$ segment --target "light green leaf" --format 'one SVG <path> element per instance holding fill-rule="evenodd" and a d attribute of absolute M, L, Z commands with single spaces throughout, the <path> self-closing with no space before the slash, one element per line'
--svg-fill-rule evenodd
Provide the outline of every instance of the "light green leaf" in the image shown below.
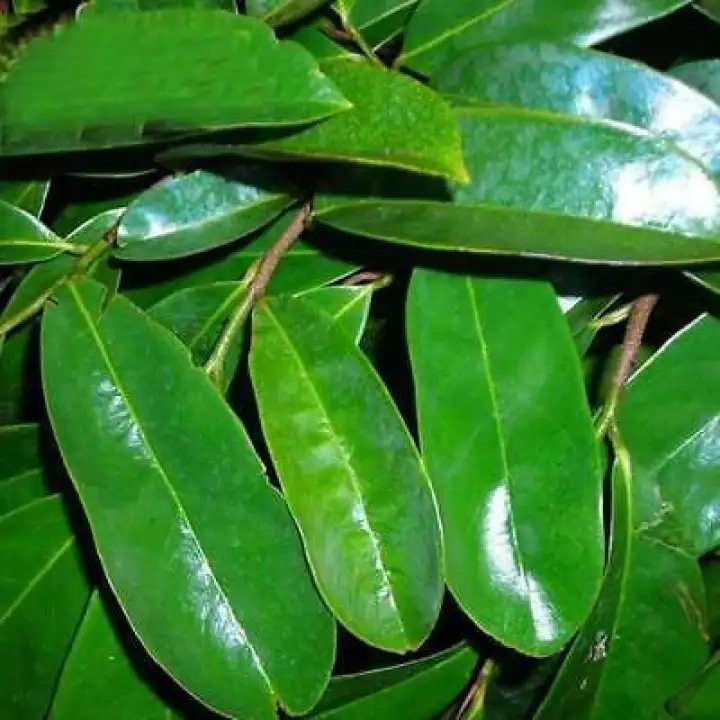
<path fill-rule="evenodd" d="M 47 197 L 50 184 L 50 180 L 33 180 L 29 181 L 13 180 L 2 180 L 0 183 L 0 199 L 8 203 L 24 210 L 34 216 L 39 217 L 44 207 Z"/>
<path fill-rule="evenodd" d="M 314 289 L 300 295 L 303 299 L 329 315 L 337 326 L 341 330 L 357 344 L 361 339 L 367 323 L 373 291 L 372 285 L 364 286 L 340 286 Z"/>
<path fill-rule="evenodd" d="M 174 10 L 91 14 L 48 37 L 32 42 L 14 64 L 0 89 L 2 101 L 0 153 L 8 155 L 123 146 L 214 130 L 258 126 L 297 125 L 326 117 L 349 108 L 349 104 L 321 72 L 310 55 L 297 45 L 278 42 L 264 22 L 222 11 Z M 72 93 L 67 91 L 67 77 L 73 77 Z"/>
<path fill-rule="evenodd" d="M 208 10 L 221 10 L 233 12 L 238 12 L 234 0 L 94 0 L 88 6 L 83 8 L 81 16 L 88 12 L 99 13 L 125 11 L 141 11 L 164 10 L 176 8 L 190 9 L 192 8 Z"/>
<path fill-rule="evenodd" d="M 27 211 L 0 200 L 0 266 L 5 265 L 45 261 L 61 253 L 63 249 L 54 233 Z"/>
<path fill-rule="evenodd" d="M 90 280 L 67 285 L 43 317 L 41 352 L 44 391 L 53 430 L 86 514 L 104 571 L 122 608 L 149 654 L 195 697 L 221 713 L 238 717 L 273 718 L 277 701 L 294 714 L 305 712 L 315 704 L 327 683 L 334 656 L 334 626 L 312 585 L 292 520 L 278 493 L 268 484 L 244 430 L 203 371 L 194 367 L 183 343 L 117 294 L 102 312 L 103 288 Z"/>
<path fill-rule="evenodd" d="M 369 44 L 377 48 L 402 31 L 419 0 L 337 0 L 334 4 L 336 11 L 340 16 L 345 27 L 352 27 L 364 37 Z"/>
<path fill-rule="evenodd" d="M 396 653 L 418 647 L 427 637 L 438 616 L 442 594 L 440 571 L 441 538 L 435 504 L 424 470 L 408 432 L 392 400 L 365 356 L 328 316 L 300 298 L 266 298 L 254 312 L 250 368 L 259 408 L 261 423 L 280 481 L 304 540 L 306 551 L 321 594 L 342 623 L 365 642 Z"/>
<path fill-rule="evenodd" d="M 326 3 L 329 0 L 246 0 L 246 10 L 249 15 L 257 17 L 275 27 L 286 25 L 298 21 Z"/>

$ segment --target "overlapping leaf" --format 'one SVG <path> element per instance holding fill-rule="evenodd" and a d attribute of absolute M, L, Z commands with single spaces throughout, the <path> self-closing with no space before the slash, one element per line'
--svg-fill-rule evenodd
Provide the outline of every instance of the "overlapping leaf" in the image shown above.
<path fill-rule="evenodd" d="M 250 368 L 265 436 L 286 497 L 300 529 L 318 586 L 328 605 L 349 630 L 372 645 L 400 653 L 419 646 L 429 634 L 438 615 L 442 591 L 440 572 L 441 541 L 435 502 L 424 471 L 410 437 L 384 386 L 353 342 L 326 315 L 300 298 L 267 298 L 254 313 Z"/>
<path fill-rule="evenodd" d="M 486 632 L 504 644 L 532 656 L 551 655 L 562 648 L 589 615 L 601 583 L 604 555 L 601 504 L 601 468 L 577 353 L 551 285 L 538 281 L 475 278 L 417 270 L 413 277 L 408 305 L 408 336 L 416 390 L 422 454 L 440 503 L 445 539 L 445 571 L 448 584 L 462 608 Z"/>
<path fill-rule="evenodd" d="M 311 709 L 328 680 L 334 652 L 334 628 L 311 583 L 292 520 L 282 500 L 268 484 L 243 429 L 204 373 L 193 366 L 184 345 L 121 296 L 115 296 L 101 314 L 103 288 L 90 280 L 68 285 L 44 316 L 42 332 L 43 385 L 50 418 L 59 447 L 84 507 L 105 573 L 126 615 L 150 655 L 193 695 L 224 714 L 257 718 L 274 718 L 276 701 L 295 714 Z"/>
<path fill-rule="evenodd" d="M 0 265 L 27 263 L 47 260 L 61 253 L 63 249 L 54 233 L 28 212 L 0 199 Z"/>
<path fill-rule="evenodd" d="M 12 205 L 14 205 L 39 218 L 46 201 L 50 183 L 48 180 L 42 181 L 37 180 L 23 181 L 2 180 L 0 183 L 0 199 Z"/>
<path fill-rule="evenodd" d="M 349 105 L 307 52 L 296 45 L 277 42 L 270 29 L 261 21 L 221 11 L 173 9 L 159 11 L 91 14 L 51 36 L 31 43 L 12 67 L 0 90 L 3 105 L 0 117 L 0 154 L 10 155 L 117 146 L 167 139 L 177 134 L 253 126 L 292 125 L 310 122 L 347 109 Z M 72 93 L 67 90 L 67 77 L 73 77 Z"/>
<path fill-rule="evenodd" d="M 343 20 L 343 26 L 351 27 L 358 32 L 373 46 L 378 46 L 390 39 L 402 30 L 419 0 L 337 0 L 334 4 L 336 10 Z"/>
<path fill-rule="evenodd" d="M 299 20 L 312 12 L 327 2 L 327 0 L 246 0 L 246 10 L 248 14 L 259 18 L 273 26 L 283 26 Z"/>

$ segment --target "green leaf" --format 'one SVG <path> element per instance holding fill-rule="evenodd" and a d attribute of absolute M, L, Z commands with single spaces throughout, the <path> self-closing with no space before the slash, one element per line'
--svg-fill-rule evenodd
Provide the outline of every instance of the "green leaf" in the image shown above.
<path fill-rule="evenodd" d="M 332 679 L 327 691 L 318 707 L 313 712 L 310 717 L 325 720 L 365 720 L 372 717 L 380 719 L 399 718 L 406 720 L 428 720 L 436 717 L 462 692 L 469 682 L 478 660 L 478 654 L 469 647 L 462 645 L 430 657 L 402 665 L 385 668 L 355 675 L 337 676 Z"/>
<path fill-rule="evenodd" d="M 2 100 L 0 154 L 8 155 L 123 146 L 212 130 L 257 126 L 302 124 L 345 110 L 350 105 L 320 71 L 310 55 L 296 45 L 277 42 L 269 28 L 258 20 L 221 11 L 174 10 L 91 14 L 50 36 L 31 43 L 12 67 L 0 89 Z M 72 93 L 67 93 L 67 77 L 73 77 Z"/>
<path fill-rule="evenodd" d="M 672 716 L 678 720 L 714 720 L 717 716 L 720 705 L 720 654 L 717 654 L 714 659 L 707 666 L 699 677 L 675 699 L 671 702 Z"/>
<path fill-rule="evenodd" d="M 453 203 L 399 196 L 391 176 L 384 187 L 381 175 L 368 179 L 357 173 L 330 178 L 315 203 L 317 220 L 350 232 L 407 245 L 440 250 L 519 255 L 627 265 L 688 263 L 720 259 L 720 197 L 716 183 L 701 165 L 676 148 L 670 141 L 645 135 L 624 126 L 511 107 L 489 107 L 458 110 L 471 182 L 451 187 Z"/>
<path fill-rule="evenodd" d="M 182 8 L 187 9 L 194 8 L 208 10 L 220 10 L 236 12 L 236 6 L 233 0 L 95 0 L 88 6 L 83 7 L 82 16 L 89 11 L 93 13 L 127 11 L 141 11 L 164 10 L 175 8 Z"/>
<path fill-rule="evenodd" d="M 43 717 L 50 701 L 66 654 L 88 598 L 89 592 L 71 529 L 60 496 L 53 496 L 32 503 L 0 518 L 0 555 L 3 559 L 4 569 L 0 583 L 0 654 L 5 660 L 0 678 L 0 702 L 4 716 L 16 720 L 34 720 Z"/>
<path fill-rule="evenodd" d="M 645 24 L 688 4 L 688 0 L 577 0 L 559 4 L 554 0 L 487 0 L 471 3 L 460 0 L 422 0 L 408 27 L 402 53 L 397 62 L 430 76 L 447 62 L 469 48 L 488 42 L 512 42 L 534 40 L 565 41 L 584 46 L 597 44 L 623 32 Z"/>
<path fill-rule="evenodd" d="M 462 181 L 467 180 L 457 123 L 448 104 L 436 93 L 411 78 L 364 61 L 343 59 L 322 63 L 323 71 L 353 104 L 352 110 L 289 136 L 244 147 L 247 152 L 261 156 L 340 161 L 395 167 L 426 174 L 447 177 Z"/>
<path fill-rule="evenodd" d="M 340 286 L 325 288 L 317 288 L 302 294 L 303 300 L 327 313 L 340 330 L 353 340 L 356 344 L 359 343 L 366 327 L 369 314 L 373 290 L 372 284 L 364 286 Z"/>
<path fill-rule="evenodd" d="M 26 424 L 27 425 L 0 426 L 0 455 L 2 462 L 0 469 L 0 517 L 25 505 L 46 496 L 50 489 L 50 480 L 44 460 L 44 452 L 41 446 L 40 431 L 38 425 Z"/>
<path fill-rule="evenodd" d="M 647 492 L 643 482 L 631 476 L 625 460 L 616 466 L 613 481 L 613 511 L 610 560 L 601 595 L 591 617 L 582 629 L 569 652 L 550 692 L 535 720 L 554 720 L 561 718 L 604 720 L 657 718 L 657 708 L 689 681 L 701 667 L 707 653 L 703 623 L 704 601 L 698 563 L 672 542 L 662 540 L 636 517 L 637 496 Z"/>
<path fill-rule="evenodd" d="M 711 557 L 703 567 L 703 577 L 705 585 L 708 602 L 708 629 L 710 637 L 717 648 L 720 640 L 720 555 L 717 554 Z"/>
<path fill-rule="evenodd" d="M 324 30 L 330 25 L 326 19 L 321 19 L 313 23 L 302 25 L 289 36 L 291 40 L 300 44 L 304 47 L 317 59 L 323 61 L 352 57 L 353 53 L 347 48 L 330 38 Z"/>
<path fill-rule="evenodd" d="M 422 455 L 440 503 L 445 542 L 445 571 L 447 583 L 461 607 L 485 632 L 506 645 L 528 655 L 545 656 L 559 652 L 588 617 L 601 585 L 604 555 L 599 454 L 577 353 L 551 285 L 538 281 L 478 278 L 415 270 L 408 300 L 408 338 L 416 389 Z"/>
<path fill-rule="evenodd" d="M 215 172 L 197 171 L 167 180 L 142 193 L 128 206 L 118 229 L 118 247 L 114 254 L 124 260 L 149 261 L 177 258 L 201 252 L 229 243 L 251 233 L 271 221 L 294 201 L 284 182 L 266 168 L 234 164 L 225 166 Z"/>
<path fill-rule="evenodd" d="M 417 0 L 336 0 L 334 6 L 341 18 L 345 27 L 351 26 L 364 37 L 372 46 L 379 46 L 401 32 L 419 1 Z"/>
<path fill-rule="evenodd" d="M 720 320 L 709 315 L 695 321 L 674 337 L 640 369 L 632 379 L 618 415 L 622 435 L 632 455 L 635 478 L 648 492 L 636 511 L 641 520 L 651 525 L 668 514 L 676 518 L 686 531 L 693 553 L 699 557 L 720 544 L 720 445 L 718 441 L 720 434 L 720 366 L 717 361 L 717 351 L 720 341 Z"/>
<path fill-rule="evenodd" d="M 598 328 L 593 324 L 615 303 L 616 297 L 593 297 L 582 299 L 571 308 L 565 314 L 570 330 L 579 353 L 581 357 L 587 353 L 597 334 Z"/>
<path fill-rule="evenodd" d="M 708 17 L 716 22 L 720 22 L 720 4 L 719 0 L 695 0 L 694 6 L 702 12 Z"/>
<path fill-rule="evenodd" d="M 246 0 L 246 11 L 249 15 L 257 17 L 275 27 L 289 24 L 301 19 L 326 3 L 328 0 Z"/>
<path fill-rule="evenodd" d="M 101 707 L 117 718 L 141 718 L 145 720 L 167 720 L 174 716 L 141 673 L 135 660 L 128 655 L 128 641 L 122 643 L 117 629 L 97 592 L 90 599 L 82 622 L 65 663 L 49 716 L 51 720 L 95 720 Z"/>
<path fill-rule="evenodd" d="M 35 394 L 39 387 L 36 326 L 28 323 L 5 338 L 0 356 L 0 424 L 15 424 L 38 418 L 35 409 Z"/>
<path fill-rule="evenodd" d="M 326 603 L 350 631 L 371 645 L 399 653 L 419 646 L 429 634 L 438 616 L 442 594 L 440 571 L 441 538 L 435 504 L 425 472 L 403 421 L 369 361 L 328 316 L 300 298 L 267 298 L 256 307 L 249 364 L 260 411 L 261 424 L 287 500 L 300 529 L 315 578 Z"/>
<path fill-rule="evenodd" d="M 49 180 L 16 181 L 12 180 L 0 180 L 0 199 L 10 204 L 18 207 L 36 217 L 39 217 L 44 207 L 47 197 L 50 184 Z"/>
<path fill-rule="evenodd" d="M 313 588 L 289 513 L 277 493 L 268 485 L 245 432 L 204 373 L 193 366 L 188 352 L 180 341 L 120 296 L 115 296 L 101 314 L 103 287 L 88 280 L 68 285 L 45 313 L 42 330 L 43 385 L 53 430 L 86 513 L 103 567 L 125 614 L 150 655 L 195 697 L 221 713 L 243 717 L 273 718 L 276 700 L 294 714 L 312 708 L 327 682 L 334 655 L 334 627 Z"/>
<path fill-rule="evenodd" d="M 15 264 L 44 261 L 56 256 L 62 252 L 62 247 L 55 242 L 57 238 L 54 233 L 27 211 L 0 200 L 0 265 Z"/>

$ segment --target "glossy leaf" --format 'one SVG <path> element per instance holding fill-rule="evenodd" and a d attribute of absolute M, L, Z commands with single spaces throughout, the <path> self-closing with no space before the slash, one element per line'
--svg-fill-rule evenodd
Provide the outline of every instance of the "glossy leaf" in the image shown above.
<path fill-rule="evenodd" d="M 599 456 L 576 350 L 551 286 L 545 282 L 480 278 L 417 270 L 413 276 L 408 304 L 408 338 L 415 382 L 422 454 L 440 504 L 445 540 L 445 570 L 447 583 L 462 608 L 488 634 L 523 653 L 540 657 L 560 651 L 589 615 L 601 582 L 604 557 Z"/>
<path fill-rule="evenodd" d="M 39 426 L 28 424 L 12 426 L 0 426 L 0 457 L 2 461 L 0 468 L 0 517 L 48 494 L 50 485 L 43 458 L 43 450 L 41 446 Z"/>
<path fill-rule="evenodd" d="M 675 79 L 636 62 L 570 45 L 531 42 L 515 44 L 488 44 L 466 53 L 444 67 L 434 76 L 433 84 L 440 91 L 467 101 L 498 105 L 510 105 L 535 110 L 621 123 L 638 127 L 672 141 L 701 162 L 716 176 L 720 176 L 720 157 L 716 149 L 720 141 L 720 107 L 703 95 Z"/>
<path fill-rule="evenodd" d="M 34 720 L 43 717 L 50 701 L 66 654 L 88 598 L 89 592 L 74 540 L 61 500 L 57 495 L 31 503 L 0 518 L 0 553 L 5 567 L 0 582 L 0 654 L 6 661 L 0 674 L 0 702 L 5 716 L 14 720 Z"/>
<path fill-rule="evenodd" d="M 61 676 L 49 716 L 50 720 L 94 720 L 102 707 L 115 718 L 141 718 L 145 720 L 169 720 L 173 715 L 170 709 L 157 695 L 139 670 L 134 659 L 128 656 L 128 645 L 122 643 L 115 626 L 99 595 L 96 591 L 90 599 L 80 627 L 75 637 Z"/>
<path fill-rule="evenodd" d="M 533 40 L 567 41 L 584 46 L 593 45 L 626 31 L 645 24 L 688 4 L 688 0 L 577 0 L 559 4 L 554 0 L 486 0 L 470 3 L 459 0 L 424 0 L 414 14 L 408 27 L 402 53 L 397 62 L 430 76 L 447 62 L 465 50 L 485 42 L 509 42 Z"/>
<path fill-rule="evenodd" d="M 277 700 L 295 714 L 311 709 L 327 682 L 334 652 L 333 624 L 313 589 L 289 513 L 277 493 L 268 485 L 244 430 L 202 370 L 195 368 L 184 345 L 121 296 L 115 296 L 101 314 L 103 288 L 92 281 L 69 284 L 45 314 L 42 331 L 43 384 L 53 430 L 86 513 L 105 573 L 126 615 L 150 655 L 196 698 L 225 714 L 251 718 L 272 718 Z"/>
<path fill-rule="evenodd" d="M 352 27 L 363 36 L 374 46 L 379 46 L 400 32 L 413 12 L 419 0 L 336 0 L 335 5 L 336 10 L 343 20 L 343 25 Z"/>
<path fill-rule="evenodd" d="M 217 173 L 199 170 L 186 175 L 177 176 L 152 187 L 129 204 L 118 229 L 116 255 L 125 260 L 150 261 L 182 257 L 201 252 L 229 243 L 251 233 L 271 221 L 294 201 L 285 184 L 266 169 L 235 165 L 226 167 Z"/>
<path fill-rule="evenodd" d="M 316 201 L 316 218 L 342 230 L 402 244 L 437 250 L 519 255 L 628 265 L 687 263 L 720 259 L 720 195 L 712 177 L 697 163 L 666 140 L 640 134 L 626 127 L 511 107 L 489 107 L 458 110 L 471 182 L 451 187 L 453 204 L 421 199 L 401 199 L 376 175 L 369 181 L 360 175 L 332 179 Z"/>
<path fill-rule="evenodd" d="M 0 199 L 8 203 L 24 210 L 34 216 L 39 217 L 45 204 L 50 184 L 50 180 L 45 180 L 41 181 L 37 180 L 23 181 L 19 180 L 0 180 Z"/>
<path fill-rule="evenodd" d="M 478 653 L 466 646 L 459 646 L 433 656 L 406 664 L 349 676 L 338 676 L 333 678 L 320 704 L 313 712 L 311 717 L 324 720 L 366 720 L 370 718 L 402 718 L 406 720 L 432 720 L 460 695 L 468 684 L 478 661 Z"/>
<path fill-rule="evenodd" d="M 635 476 L 639 485 L 650 488 L 636 512 L 642 521 L 651 524 L 668 513 L 677 518 L 687 533 L 690 546 L 698 557 L 720 544 L 720 368 L 717 359 L 717 349 L 720 342 L 720 320 L 707 316 L 697 320 L 673 338 L 648 362 L 633 377 L 620 411 L 619 421 L 623 436 L 632 456 Z"/>
<path fill-rule="evenodd" d="M 138 13 L 91 14 L 55 34 L 32 43 L 12 67 L 0 90 L 3 102 L 0 153 L 10 155 L 128 145 L 210 130 L 256 126 L 301 124 L 346 110 L 348 103 L 318 69 L 312 57 L 299 46 L 277 42 L 268 26 L 256 20 L 221 11 L 171 9 Z M 74 77 L 72 93 L 67 93 L 66 77 Z"/>
<path fill-rule="evenodd" d="M 29 213 L 0 199 L 0 266 L 10 264 L 44 261 L 56 256 L 62 252 L 62 248 L 56 244 L 57 237 L 44 225 Z"/>
<path fill-rule="evenodd" d="M 254 154 L 316 160 L 330 160 L 396 167 L 426 174 L 447 177 L 462 181 L 467 179 L 456 121 L 447 103 L 435 93 L 409 77 L 380 68 L 362 60 L 338 60 L 322 64 L 323 71 L 353 104 L 352 110 L 289 136 L 250 146 L 246 149 Z"/>
<path fill-rule="evenodd" d="M 702 583 L 697 563 L 667 537 L 663 541 L 657 532 L 664 520 L 660 517 L 655 528 L 646 528 L 636 514 L 638 497 L 648 492 L 643 478 L 634 479 L 623 466 L 617 465 L 613 480 L 613 512 L 610 560 L 600 597 L 593 613 L 574 642 L 549 694 L 537 715 L 537 720 L 554 720 L 558 718 L 613 720 L 619 717 L 656 718 L 658 708 L 688 682 L 701 667 L 706 655 Z"/>
<path fill-rule="evenodd" d="M 289 24 L 301 19 L 323 5 L 328 0 L 246 0 L 246 10 L 249 15 L 257 17 L 275 27 Z"/>
<path fill-rule="evenodd" d="M 305 301 L 328 314 L 340 330 L 353 339 L 355 343 L 359 343 L 367 323 L 373 291 L 371 284 L 364 286 L 340 286 L 314 289 L 301 295 Z"/>
<path fill-rule="evenodd" d="M 419 646 L 429 634 L 438 615 L 442 593 L 440 573 L 441 540 L 434 499 L 414 445 L 392 400 L 365 357 L 327 315 L 300 298 L 269 298 L 260 303 L 254 313 L 250 368 L 258 403 L 262 427 L 286 497 L 300 529 L 318 587 L 329 607 L 349 630 L 369 644 L 399 653 Z"/>

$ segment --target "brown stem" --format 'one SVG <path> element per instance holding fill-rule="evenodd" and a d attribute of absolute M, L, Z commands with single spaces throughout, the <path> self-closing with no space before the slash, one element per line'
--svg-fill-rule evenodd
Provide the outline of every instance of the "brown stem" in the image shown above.
<path fill-rule="evenodd" d="M 374 283 L 380 280 L 384 277 L 383 273 L 372 271 L 359 271 L 342 280 L 342 285 L 349 287 L 367 284 Z"/>

